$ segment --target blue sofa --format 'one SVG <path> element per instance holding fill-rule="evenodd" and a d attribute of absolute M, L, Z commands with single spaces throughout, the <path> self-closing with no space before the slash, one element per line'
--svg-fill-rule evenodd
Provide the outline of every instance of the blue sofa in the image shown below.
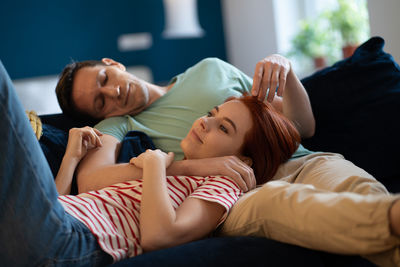
<path fill-rule="evenodd" d="M 383 52 L 384 40 L 375 36 L 360 46 L 352 57 L 338 62 L 301 80 L 310 97 L 317 124 L 315 136 L 309 139 L 303 140 L 303 145 L 311 150 L 337 152 L 372 174 L 392 192 L 400 192 L 400 169 L 397 162 L 400 149 L 400 125 L 396 120 L 400 112 L 400 69 L 390 54 Z M 299 247 L 259 237 L 211 237 L 205 239 L 174 247 L 148 253 L 116 263 L 115 266 L 244 266 L 375 266 L 359 256 L 338 255 Z M 73 126 L 80 127 L 94 122 L 76 122 L 61 114 L 41 116 L 43 125 L 43 137 L 39 140 L 54 174 L 56 173 L 66 144 L 68 129 Z"/>

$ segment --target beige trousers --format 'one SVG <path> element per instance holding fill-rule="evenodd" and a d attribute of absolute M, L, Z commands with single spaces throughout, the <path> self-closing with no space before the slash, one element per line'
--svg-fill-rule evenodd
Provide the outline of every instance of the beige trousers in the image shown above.
<path fill-rule="evenodd" d="M 314 249 L 333 253 L 350 254 L 358 254 L 381 266 L 400 266 L 400 253 L 399 249 L 400 239 L 391 234 L 388 217 L 388 210 L 398 195 L 390 195 L 383 185 L 366 172 L 345 159 L 341 155 L 332 153 L 316 153 L 304 157 L 292 160 L 282 165 L 271 181 L 242 196 L 232 209 L 225 222 L 217 234 L 229 236 L 249 235 L 265 237 L 279 241 Z"/>

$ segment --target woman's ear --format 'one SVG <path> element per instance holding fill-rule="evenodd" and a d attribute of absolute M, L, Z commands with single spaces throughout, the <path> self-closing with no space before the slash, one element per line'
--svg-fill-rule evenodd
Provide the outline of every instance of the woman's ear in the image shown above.
<path fill-rule="evenodd" d="M 126 68 L 123 64 L 116 61 L 110 58 L 104 58 L 103 57 L 102 62 L 105 64 L 109 66 L 116 66 L 122 70 L 122 71 L 126 71 Z"/>
<path fill-rule="evenodd" d="M 239 159 L 243 161 L 244 163 L 250 167 L 252 167 L 252 165 L 253 163 L 251 158 L 250 157 L 240 156 L 239 155 Z"/>

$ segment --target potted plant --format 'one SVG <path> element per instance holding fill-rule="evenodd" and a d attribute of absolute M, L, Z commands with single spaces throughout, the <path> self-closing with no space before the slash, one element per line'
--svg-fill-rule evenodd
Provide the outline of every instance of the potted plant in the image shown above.
<path fill-rule="evenodd" d="M 367 8 L 365 0 L 338 0 L 338 7 L 332 11 L 326 14 L 330 22 L 333 29 L 339 31 L 342 41 L 342 50 L 344 58 L 351 56 L 360 43 L 369 36 L 369 30 L 368 15 Z"/>
<path fill-rule="evenodd" d="M 295 35 L 291 42 L 292 46 L 291 50 L 288 54 L 288 56 L 294 56 L 298 57 L 301 56 L 310 58 L 313 60 L 315 69 L 318 69 L 326 66 L 327 58 L 331 58 L 332 52 L 332 46 L 333 42 L 332 37 L 329 33 L 327 29 L 327 25 L 319 18 L 313 20 L 309 19 L 301 20 L 300 23 L 300 28 L 299 32 Z"/>

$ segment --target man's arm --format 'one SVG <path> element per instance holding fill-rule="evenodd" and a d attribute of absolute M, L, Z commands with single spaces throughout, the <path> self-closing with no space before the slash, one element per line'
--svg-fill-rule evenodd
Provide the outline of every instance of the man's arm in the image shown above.
<path fill-rule="evenodd" d="M 200 176 L 219 175 L 228 176 L 236 182 L 243 192 L 246 192 L 255 188 L 256 186 L 256 181 L 253 169 L 237 157 L 235 156 L 227 156 L 223 157 L 209 158 L 202 159 L 198 159 L 175 161 L 167 168 L 167 175 L 185 175 Z"/>
<path fill-rule="evenodd" d="M 117 157 L 122 143 L 116 138 L 110 135 L 104 134 L 101 137 L 102 147 L 97 148 L 90 151 L 87 154 L 82 160 L 77 169 L 77 181 L 79 193 L 87 192 L 93 190 L 97 190 L 116 183 L 137 179 L 142 177 L 142 170 L 128 163 L 116 164 Z"/>
<path fill-rule="evenodd" d="M 263 101 L 267 95 L 266 101 L 270 102 L 276 108 L 294 123 L 300 134 L 304 138 L 313 136 L 315 131 L 315 121 L 308 95 L 305 89 L 291 67 L 290 61 L 282 56 L 274 54 L 263 59 L 257 63 L 253 80 L 252 94 L 259 97 L 257 98 Z M 275 89 L 277 88 L 276 96 L 275 93 Z M 271 88 L 273 90 L 267 90 Z"/>
<path fill-rule="evenodd" d="M 300 81 L 295 74 L 291 68 L 288 74 L 287 78 L 286 87 L 283 92 L 283 97 L 275 96 L 272 105 L 276 108 L 292 121 L 299 132 L 302 138 L 308 138 L 313 136 L 315 132 L 315 121 L 308 95 Z"/>
<path fill-rule="evenodd" d="M 312 137 L 315 132 L 315 119 L 312 110 L 310 101 L 307 93 L 297 76 L 291 68 L 288 74 L 287 82 L 286 87 L 283 94 L 283 114 L 287 117 L 292 120 L 292 121 L 300 132 L 301 137 L 306 138 Z"/>

